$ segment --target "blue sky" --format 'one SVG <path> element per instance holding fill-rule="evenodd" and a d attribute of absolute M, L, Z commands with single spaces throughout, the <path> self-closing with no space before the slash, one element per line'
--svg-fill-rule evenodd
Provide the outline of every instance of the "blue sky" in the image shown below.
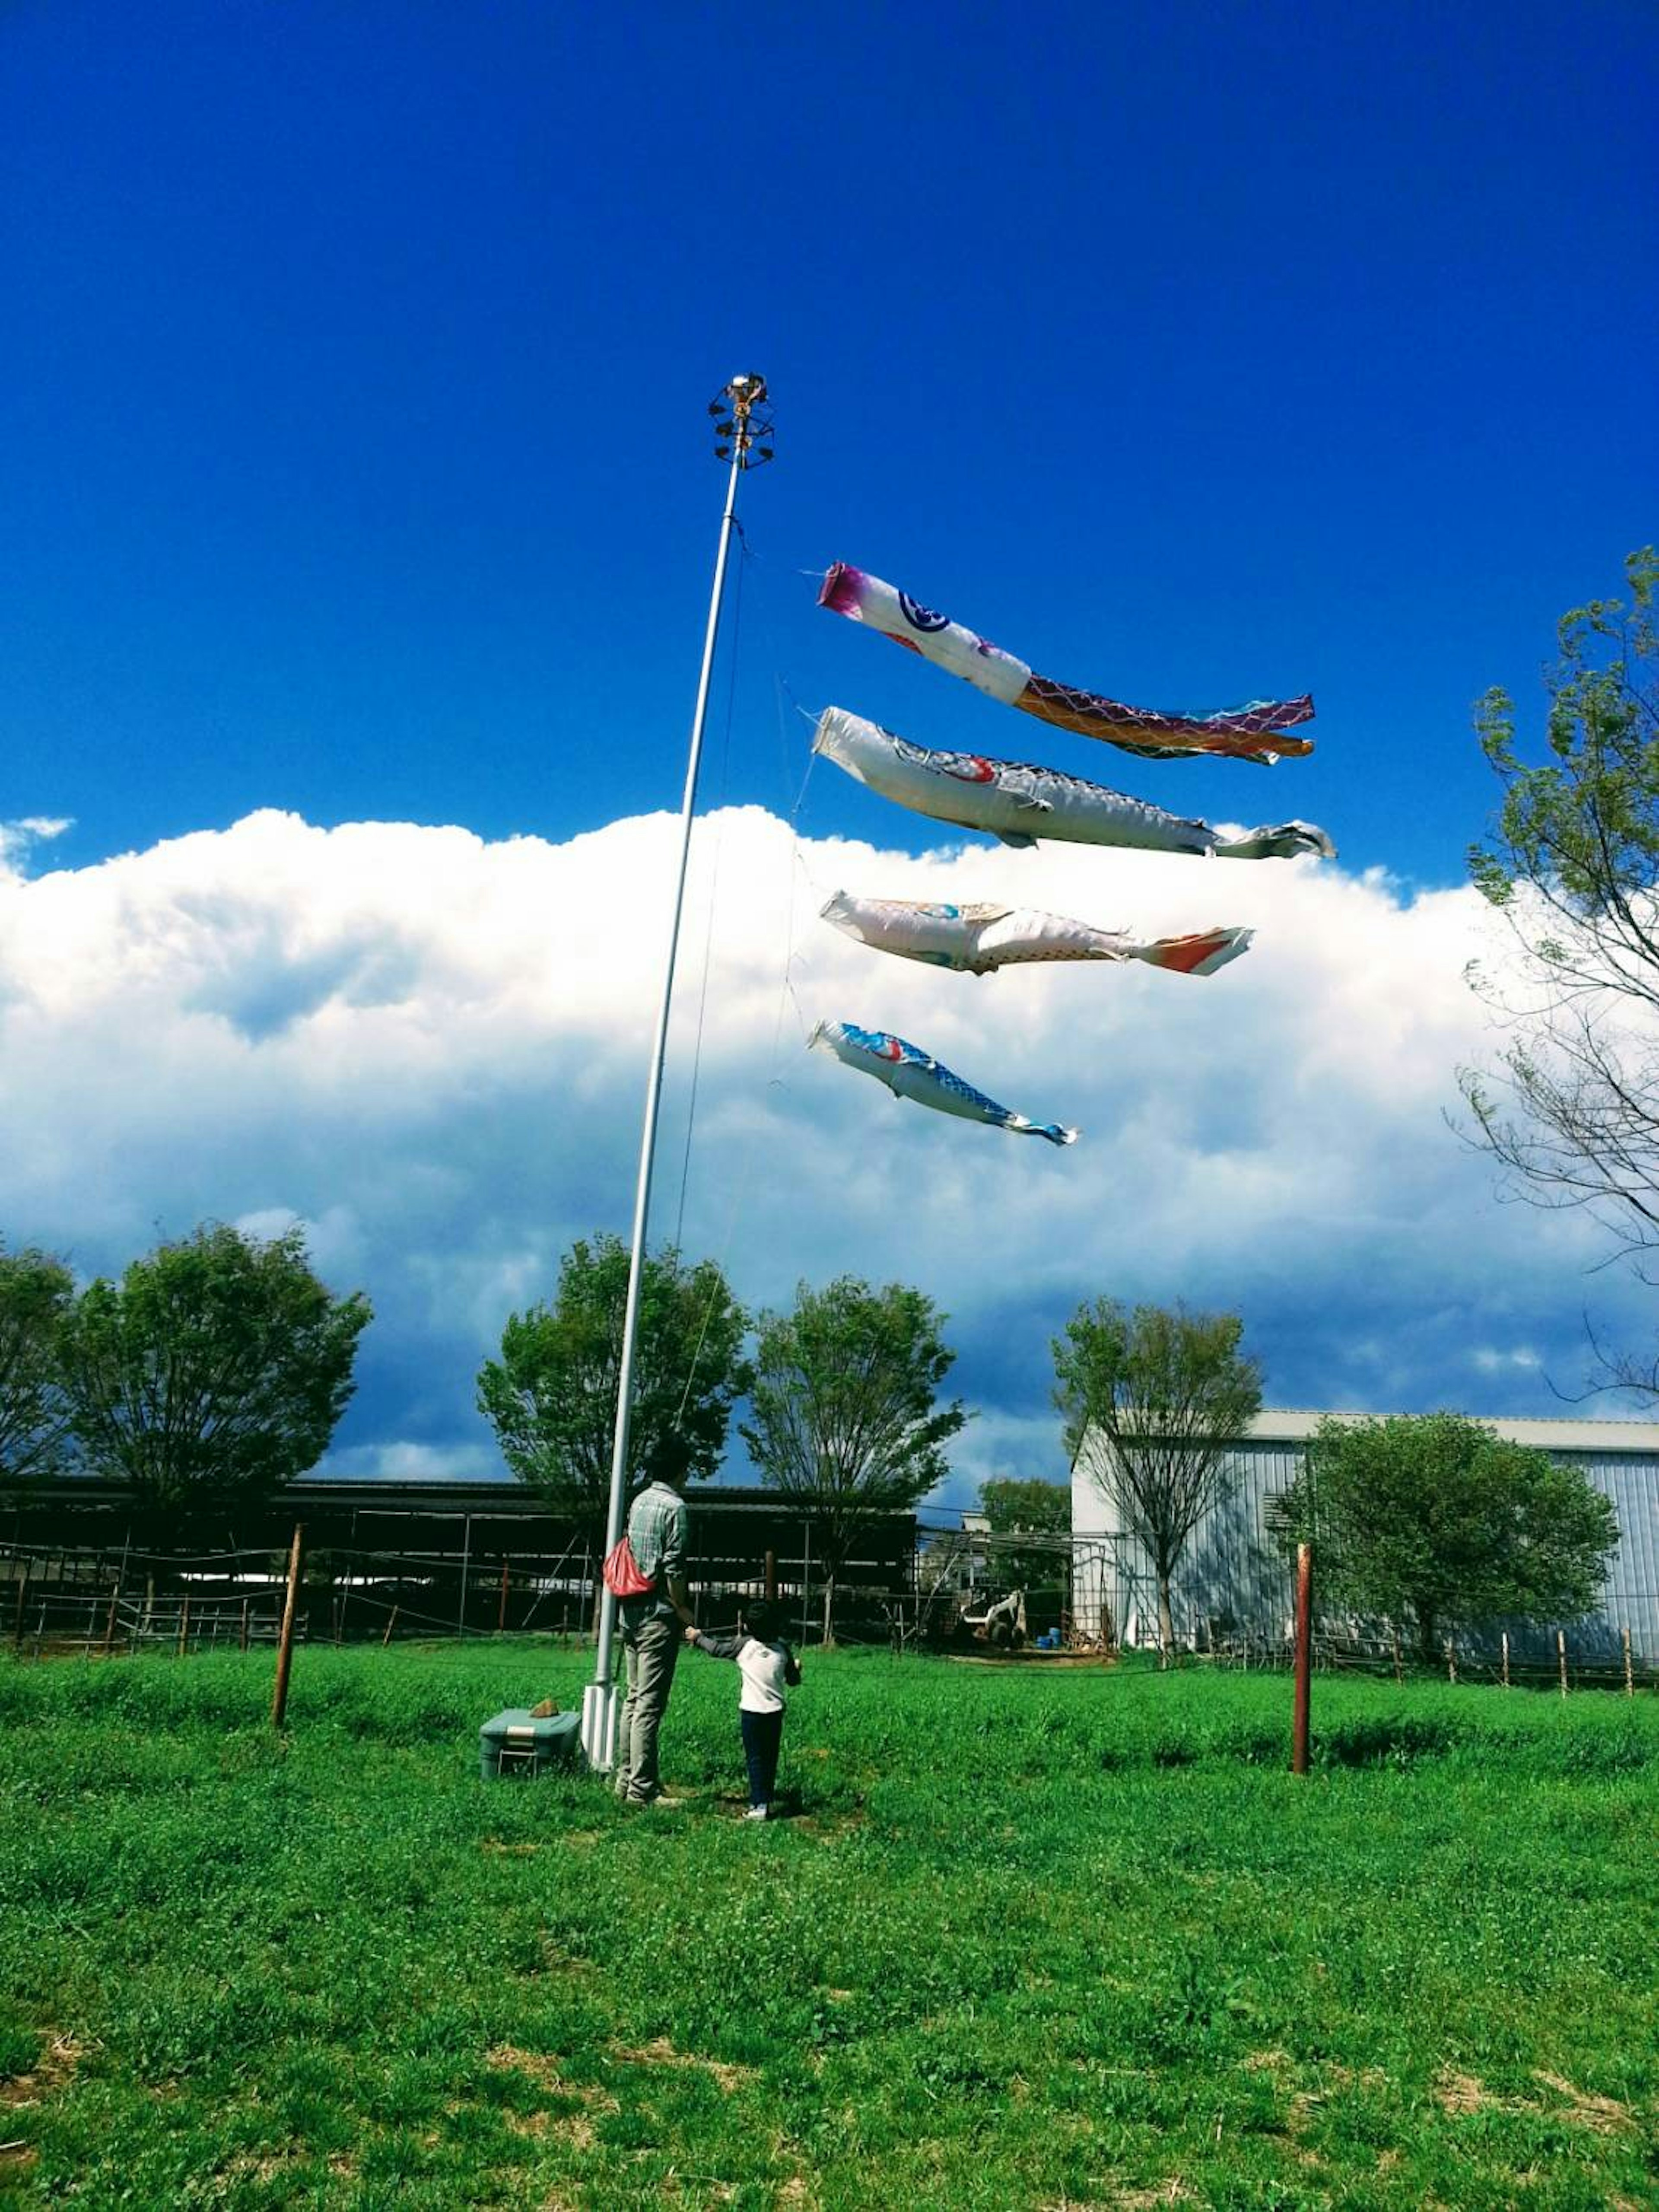
<path fill-rule="evenodd" d="M 844 703 L 929 742 L 1049 758 L 1190 812 L 1322 822 L 1352 874 L 1386 870 L 1397 902 L 1454 886 L 1492 800 L 1468 708 L 1486 684 L 1508 682 L 1535 723 L 1553 622 L 1653 534 L 1656 18 L 1635 0 L 1559 10 L 1406 5 L 835 9 L 91 5 L 16 6 L 0 22 L 0 269 L 10 311 L 0 376 L 8 514 L 0 541 L 0 819 L 69 821 L 26 865 L 93 882 L 102 864 L 274 807 L 317 826 L 398 822 L 563 845 L 675 801 L 721 485 L 702 410 L 733 370 L 760 368 L 775 395 L 779 462 L 746 483 L 741 626 L 719 693 L 708 799 L 787 812 L 805 766 L 805 726 L 777 702 Z M 1060 678 L 1158 704 L 1312 689 L 1318 754 L 1266 773 L 1226 763 L 1146 764 L 1040 731 L 814 610 L 810 572 L 839 556 L 875 569 Z M 321 1171 L 194 1178 L 158 1146 L 149 1187 L 96 1220 L 63 1195 L 102 1173 L 0 1182 L 0 1228 L 119 1265 L 125 1223 L 351 1206 Z M 1095 1256 L 1064 1282 L 1012 1255 L 968 1386 L 1030 1407 L 1042 1395 L 1009 1376 L 1007 1315 L 1103 1286 Z M 1187 1285 L 1216 1298 L 1257 1295 L 1277 1395 L 1313 1395 L 1297 1286 L 1228 1262 Z M 824 769 L 810 783 L 800 832 L 921 858 L 939 841 Z M 351 1419 L 367 1449 L 422 1362 L 416 1316 Z M 1587 1299 L 1577 1253 L 1516 1326 L 1565 1350 Z M 625 1218 L 625 1170 L 595 1159 L 554 1221 Z M 1353 1225 L 1350 1333 L 1401 1335 L 1394 1291 L 1368 1296 L 1364 1224 Z M 270 966 L 237 988 L 305 1003 L 314 972 L 272 921 Z M 44 1063 L 12 1110 L 52 1122 L 63 1096 Z M 1429 1398 L 1455 1385 L 1432 1361 L 1397 1389 Z M 594 915 L 574 957 L 603 962 L 605 922 Z M 391 1226 L 363 1264 L 402 1266 Z M 870 1268 L 902 1272 L 904 1252 L 877 1240 Z M 827 1237 L 799 1271 L 849 1257 Z M 458 1348 L 487 1329 L 449 1317 Z M 1415 1141 L 1450 1142 L 1426 1112 Z"/>

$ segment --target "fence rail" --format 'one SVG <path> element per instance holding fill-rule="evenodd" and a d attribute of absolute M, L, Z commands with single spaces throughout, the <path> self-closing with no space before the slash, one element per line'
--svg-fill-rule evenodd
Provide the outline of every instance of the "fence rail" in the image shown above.
<path fill-rule="evenodd" d="M 180 1654 L 272 1647 L 279 1634 L 286 1561 L 264 1548 L 175 1555 L 0 1544 L 0 1648 L 18 1656 L 109 1657 L 170 1650 Z M 310 1556 L 296 1615 L 297 1637 L 313 1644 L 431 1640 L 507 1632 L 584 1639 L 593 1629 L 599 1587 L 592 1549 L 574 1542 L 560 1551 L 453 1559 L 428 1551 L 331 1547 Z M 1312 1661 L 1319 1670 L 1528 1686 L 1644 1690 L 1659 1689 L 1659 1656 L 1633 1647 L 1631 1632 L 1603 1622 L 1544 1632 L 1461 1635 L 1447 1641 L 1432 1666 L 1389 1629 L 1316 1622 Z M 927 1552 L 905 1588 L 836 1580 L 836 1638 L 908 1651 L 960 1639 L 959 1608 L 974 1596 L 950 1577 L 929 1575 Z M 821 1632 L 824 1577 L 813 1565 L 809 1528 L 793 1557 L 706 1556 L 696 1562 L 690 1588 L 695 1613 L 705 1625 L 730 1622 L 745 1599 L 773 1595 L 793 1636 L 805 1644 Z M 1113 1656 L 1120 1644 L 1104 1595 L 1070 1571 L 1073 1559 L 1057 1540 L 1053 1571 L 1025 1593 L 1024 1640 L 1071 1653 Z M 1182 1661 L 1231 1668 L 1288 1669 L 1293 1658 L 1288 1620 L 1277 1632 L 1188 1617 Z M 1148 1621 L 1130 1614 L 1125 1646 L 1146 1649 Z M 975 1537 L 980 1570 L 994 1569 L 997 1540 Z"/>

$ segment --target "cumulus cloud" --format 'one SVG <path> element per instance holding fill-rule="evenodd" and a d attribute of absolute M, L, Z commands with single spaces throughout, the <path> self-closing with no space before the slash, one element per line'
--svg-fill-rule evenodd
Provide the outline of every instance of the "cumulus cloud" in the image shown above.
<path fill-rule="evenodd" d="M 763 809 L 734 808 L 700 824 L 659 1151 L 653 1232 L 720 1259 L 751 1305 L 842 1272 L 919 1283 L 951 1313 L 959 1391 L 983 1410 L 957 1449 L 960 1488 L 996 1471 L 1064 1474 L 1047 1346 L 1079 1298 L 1100 1293 L 1240 1310 L 1276 1403 L 1549 1412 L 1547 1374 L 1575 1384 L 1583 1370 L 1583 1267 L 1600 1253 L 1585 1223 L 1493 1203 L 1491 1170 L 1445 1127 L 1456 1066 L 1491 1048 L 1464 965 L 1492 944 L 1471 892 L 1419 893 L 1338 867 L 945 844 L 919 857 L 846 840 L 802 841 Z M 343 1470 L 486 1472 L 495 1462 L 472 1404 L 473 1375 L 509 1311 L 547 1293 L 572 1237 L 627 1224 L 678 827 L 666 815 L 631 818 L 561 844 L 383 822 L 324 830 L 269 811 L 88 867 L 29 878 L 0 855 L 0 1232 L 67 1252 L 83 1273 L 116 1269 L 155 1239 L 212 1216 L 269 1231 L 301 1221 L 324 1273 L 376 1305 L 335 1463 Z M 1250 954 L 1213 979 L 1085 965 L 959 977 L 872 953 L 817 921 L 816 908 L 836 887 L 872 895 L 1017 902 L 1155 934 L 1240 922 L 1259 933 Z M 1069 1152 L 927 1114 L 803 1046 L 820 1016 L 898 1030 L 1015 1109 L 1084 1129 Z M 1594 1301 L 1628 1335 L 1643 1327 L 1638 1296 L 1600 1277 Z"/>

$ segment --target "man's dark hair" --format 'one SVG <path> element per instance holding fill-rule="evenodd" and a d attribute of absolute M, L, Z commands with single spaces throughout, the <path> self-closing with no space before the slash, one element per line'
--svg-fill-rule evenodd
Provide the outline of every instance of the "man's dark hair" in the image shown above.
<path fill-rule="evenodd" d="M 776 1607 L 764 1599 L 757 1599 L 746 1602 L 744 1612 L 744 1620 L 746 1632 L 751 1638 L 764 1643 L 772 1643 L 777 1641 L 779 1625 Z"/>

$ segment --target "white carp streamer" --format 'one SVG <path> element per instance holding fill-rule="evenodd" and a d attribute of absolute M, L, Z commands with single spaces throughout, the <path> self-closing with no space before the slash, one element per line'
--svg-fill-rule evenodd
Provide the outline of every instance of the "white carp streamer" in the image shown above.
<path fill-rule="evenodd" d="M 1018 963 L 1138 960 L 1152 966 L 1201 977 L 1213 974 L 1247 951 L 1254 933 L 1247 927 L 1219 927 L 1184 936 L 1144 940 L 1121 931 L 1109 931 L 1037 910 L 997 906 L 860 898 L 838 890 L 821 910 L 822 917 L 867 946 L 937 967 L 981 975 Z"/>
<path fill-rule="evenodd" d="M 1076 1142 L 1079 1130 L 1054 1123 L 1038 1123 L 1003 1106 L 974 1087 L 921 1048 L 889 1032 L 868 1030 L 849 1022 L 819 1022 L 809 1039 L 809 1047 L 830 1051 L 844 1064 L 875 1077 L 896 1095 L 956 1117 L 979 1121 L 1014 1134 L 1036 1136 L 1061 1147 Z"/>
<path fill-rule="evenodd" d="M 1258 827 L 1237 837 L 1224 837 L 1207 823 L 1180 817 L 1125 794 L 1053 769 L 917 746 L 848 711 L 830 706 L 819 717 L 812 748 L 882 795 L 924 815 L 965 828 L 987 831 L 1010 847 L 1029 849 L 1040 839 L 1241 860 L 1292 857 L 1304 853 L 1334 858 L 1336 848 L 1322 829 L 1301 821 Z"/>

